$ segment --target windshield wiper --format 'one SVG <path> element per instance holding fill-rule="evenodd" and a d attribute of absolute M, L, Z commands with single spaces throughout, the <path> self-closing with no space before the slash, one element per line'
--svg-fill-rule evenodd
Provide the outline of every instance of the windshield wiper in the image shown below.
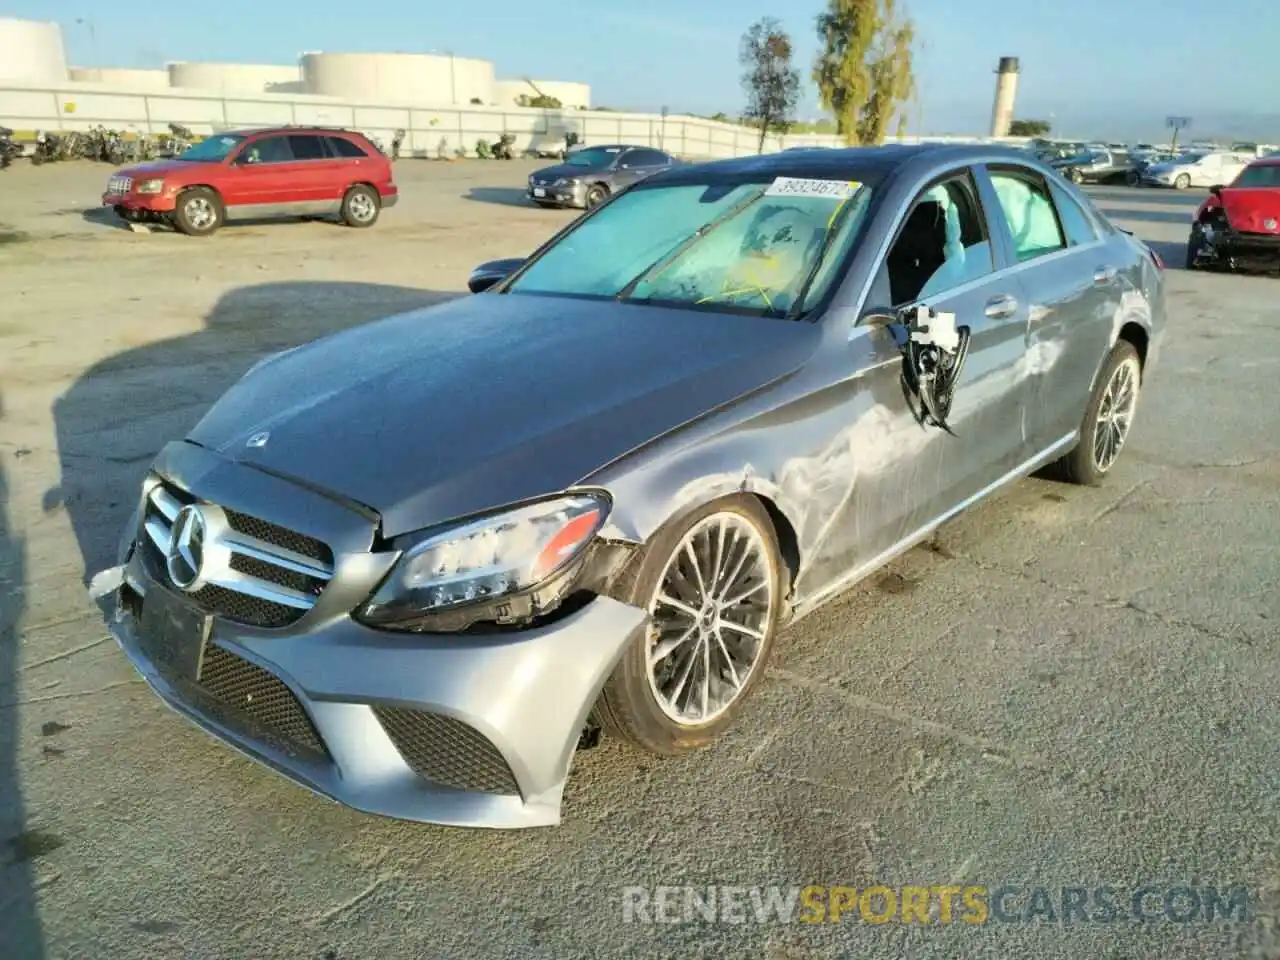
<path fill-rule="evenodd" d="M 624 286 L 615 296 L 616 301 L 626 301 L 639 285 L 652 274 L 659 274 L 680 256 L 702 239 L 724 223 L 736 216 L 759 199 L 767 189 L 767 185 L 761 187 L 756 191 L 705 224 L 678 244 L 675 248 L 657 259 Z"/>
<path fill-rule="evenodd" d="M 810 288 L 815 281 L 829 251 L 853 206 L 855 198 L 851 197 L 837 214 L 834 221 L 828 229 L 815 256 L 815 260 L 797 294 L 792 306 L 786 315 L 786 319 L 795 319 L 800 316 Z"/>

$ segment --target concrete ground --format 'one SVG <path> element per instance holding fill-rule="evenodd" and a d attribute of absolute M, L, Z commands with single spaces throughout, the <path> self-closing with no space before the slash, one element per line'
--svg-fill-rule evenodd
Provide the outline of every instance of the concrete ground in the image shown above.
<path fill-rule="evenodd" d="M 1027 479 L 947 526 L 930 548 L 914 551 L 784 636 L 767 680 L 732 736 L 701 756 L 662 761 L 608 743 L 578 756 L 560 828 L 508 833 L 448 830 L 367 817 L 319 799 L 225 749 L 164 708 L 115 649 L 82 583 L 107 563 L 147 462 L 261 353 L 458 293 L 475 262 L 528 252 L 573 216 L 524 206 L 520 188 L 531 164 L 402 162 L 404 201 L 369 232 L 315 222 L 229 228 L 210 240 L 130 233 L 95 206 L 108 169 L 81 163 L 0 172 L 0 850 L 0 959 L 33 958 L 594 958 L 612 956 L 807 958 L 1280 958 L 1276 897 L 1280 897 L 1280 410 L 1271 391 L 1280 372 L 1280 280 L 1183 272 L 1182 245 L 1199 194 L 1099 188 L 1103 210 L 1154 243 L 1169 261 L 1170 334 L 1125 455 L 1103 488 L 1085 489 Z M 1029 887 L 1112 886 L 1121 891 L 1117 921 L 906 925 L 689 922 L 649 925 L 622 922 L 626 886 L 868 884 L 1022 884 L 1009 908 L 1026 909 Z M 1142 883 L 1251 888 L 1251 921 L 1132 922 L 1127 894 Z"/>

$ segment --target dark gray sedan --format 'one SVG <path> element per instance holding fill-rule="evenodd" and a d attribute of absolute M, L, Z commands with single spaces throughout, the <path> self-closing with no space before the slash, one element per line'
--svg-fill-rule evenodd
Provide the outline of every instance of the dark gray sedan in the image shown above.
<path fill-rule="evenodd" d="M 264 360 L 151 465 L 121 544 L 120 565 L 95 578 L 96 593 L 112 598 L 111 632 L 161 698 L 210 733 L 296 782 L 364 811 L 445 824 L 504 827 L 556 824 L 575 749 L 601 730 L 661 755 L 704 748 L 726 730 L 761 682 L 779 629 L 812 612 L 972 504 L 1042 466 L 1066 482 L 1099 483 L 1114 469 L 1160 347 L 1165 313 L 1161 261 L 1142 243 L 1111 225 L 1082 194 L 1025 152 L 972 145 L 794 152 L 671 169 L 614 196 L 526 259 L 489 263 L 472 275 L 474 296 L 359 327 Z"/>
<path fill-rule="evenodd" d="M 621 145 L 590 146 L 571 152 L 562 163 L 535 171 L 529 178 L 527 196 L 540 206 L 557 207 L 592 208 L 627 186 L 677 164 L 676 158 L 662 151 L 646 147 Z"/>

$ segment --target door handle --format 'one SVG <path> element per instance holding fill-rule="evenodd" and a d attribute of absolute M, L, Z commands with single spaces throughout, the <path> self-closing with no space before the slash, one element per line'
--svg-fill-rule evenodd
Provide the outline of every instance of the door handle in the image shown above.
<path fill-rule="evenodd" d="M 1109 283 L 1115 279 L 1118 273 L 1117 269 L 1111 266 L 1098 267 L 1094 275 L 1094 283 L 1100 285 Z"/>
<path fill-rule="evenodd" d="M 989 300 L 985 309 L 985 314 L 988 318 L 997 319 L 1009 318 L 1018 310 L 1018 301 L 1011 295 L 999 295 Z"/>

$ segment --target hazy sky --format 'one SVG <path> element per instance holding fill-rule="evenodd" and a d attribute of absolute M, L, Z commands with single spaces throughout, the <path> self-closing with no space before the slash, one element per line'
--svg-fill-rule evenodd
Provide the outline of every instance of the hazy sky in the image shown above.
<path fill-rule="evenodd" d="M 806 88 L 801 117 L 818 116 L 816 96 L 807 76 L 817 46 L 813 24 L 822 0 L 483 0 L 382 0 L 364 7 L 346 0 L 209 0 L 200 4 L 151 0 L 0 0 L 0 15 L 60 21 L 70 58 L 76 65 L 157 66 L 169 59 L 292 63 L 301 51 L 443 51 L 495 61 L 499 76 L 578 80 L 591 84 L 595 103 L 623 109 L 734 113 L 741 105 L 737 51 L 741 33 L 760 15 L 778 15 L 793 37 Z M 1017 115 L 1049 117 L 1066 136 L 1153 135 L 1169 113 L 1193 116 L 1193 134 L 1234 133 L 1238 127 L 1261 127 L 1254 136 L 1280 137 L 1280 0 L 1234 0 L 1212 4 L 1199 0 L 965 0 L 904 0 L 919 29 L 918 74 L 920 105 L 916 121 L 927 132 L 981 132 L 988 123 L 996 63 L 1002 55 L 1018 56 L 1023 64 Z"/>

